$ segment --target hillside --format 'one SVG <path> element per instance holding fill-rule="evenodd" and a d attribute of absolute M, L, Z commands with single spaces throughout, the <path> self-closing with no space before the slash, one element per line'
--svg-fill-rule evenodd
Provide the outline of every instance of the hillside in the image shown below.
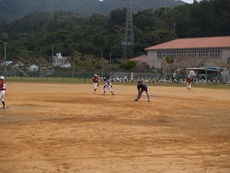
<path fill-rule="evenodd" d="M 103 14 L 103 15 L 108 14 L 114 9 L 127 7 L 128 1 L 126 0 L 105 0 L 101 1 L 97 0 L 53 0 L 53 7 L 54 11 L 69 11 L 83 15 L 88 16 L 94 13 Z M 51 0 L 13 0 L 0 0 L 0 22 L 11 22 L 15 20 L 23 17 L 29 13 L 37 11 L 38 12 L 46 12 L 50 11 L 51 7 L 50 2 Z M 133 0 L 133 11 L 135 12 L 140 11 L 146 9 L 155 9 L 161 6 L 170 7 L 174 7 L 185 3 L 181 1 L 171 0 Z"/>
<path fill-rule="evenodd" d="M 76 50 L 83 55 L 93 55 L 100 58 L 103 50 L 103 57 L 108 59 L 111 52 L 112 59 L 116 62 L 121 58 L 122 50 L 122 42 L 124 39 L 124 33 L 126 9 L 117 9 L 112 11 L 109 15 L 100 15 L 96 14 L 89 16 L 84 16 L 78 15 L 72 12 L 67 12 L 59 11 L 55 13 L 55 17 L 53 21 L 49 21 L 46 13 L 35 12 L 27 15 L 21 19 L 8 24 L 4 23 L 0 23 L 0 58 L 4 56 L 4 43 L 7 42 L 7 58 L 13 60 L 20 60 L 24 59 L 26 63 L 29 62 L 35 62 L 36 59 L 43 57 L 49 57 L 51 54 L 61 52 L 63 56 L 71 56 Z M 204 1 L 187 5 L 183 5 L 172 8 L 166 7 L 161 7 L 155 10 L 150 9 L 137 12 L 133 14 L 134 34 L 134 38 L 133 53 L 134 57 L 145 54 L 144 48 L 148 47 L 169 41 L 178 38 L 208 37 L 213 36 L 229 36 L 230 32 L 229 28 L 230 24 L 230 0 L 215 0 L 213 1 Z"/>

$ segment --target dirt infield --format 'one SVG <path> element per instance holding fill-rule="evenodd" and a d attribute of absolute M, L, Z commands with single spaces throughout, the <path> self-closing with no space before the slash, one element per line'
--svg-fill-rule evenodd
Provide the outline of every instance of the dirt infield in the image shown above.
<path fill-rule="evenodd" d="M 93 85 L 85 84 L 46 84 L 24 83 L 9 83 L 6 98 L 9 108 L 0 110 L 0 173 L 106 173 L 230 173 L 230 90 L 226 90 L 194 88 L 192 92 L 187 92 L 185 87 L 158 87 L 150 86 L 151 102 L 148 102 L 145 94 L 140 101 L 134 102 L 137 92 L 135 86 L 114 85 L 115 96 L 108 93 L 102 96 L 102 85 L 96 93 L 93 92 Z"/>

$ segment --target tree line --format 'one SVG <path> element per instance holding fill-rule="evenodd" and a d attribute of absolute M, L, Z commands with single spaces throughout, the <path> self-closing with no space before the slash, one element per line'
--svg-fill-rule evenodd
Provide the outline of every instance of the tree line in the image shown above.
<path fill-rule="evenodd" d="M 60 52 L 65 56 L 74 56 L 76 52 L 87 57 L 95 57 L 95 59 L 103 59 L 107 60 L 111 59 L 112 63 L 117 63 L 121 62 L 122 56 L 122 42 L 124 38 L 126 15 L 127 10 L 124 8 L 111 11 L 109 15 L 94 14 L 90 16 L 83 16 L 69 12 L 62 12 L 64 11 L 55 12 L 53 21 L 48 19 L 48 13 L 41 13 L 37 12 L 31 13 L 23 18 L 9 24 L 5 23 L 0 23 L 0 58 L 3 59 L 4 55 L 4 43 L 7 43 L 7 60 L 17 60 L 22 62 L 31 63 L 42 60 L 48 62 L 50 55 Z M 135 57 L 147 53 L 143 50 L 148 47 L 178 38 L 197 37 L 220 36 L 230 35 L 230 0 L 202 0 L 204 1 L 178 6 L 173 8 L 167 7 L 161 7 L 154 10 L 152 9 L 143 10 L 133 14 L 134 34 L 133 56 Z"/>

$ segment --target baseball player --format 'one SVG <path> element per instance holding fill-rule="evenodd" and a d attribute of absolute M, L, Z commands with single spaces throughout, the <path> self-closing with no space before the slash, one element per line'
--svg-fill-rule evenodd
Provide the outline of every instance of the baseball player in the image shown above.
<path fill-rule="evenodd" d="M 105 83 L 103 90 L 104 88 L 104 92 L 103 94 L 104 96 L 108 87 L 110 91 L 113 96 L 114 94 L 112 87 L 112 82 L 111 84 L 110 80 L 106 80 L 108 81 Z"/>
<path fill-rule="evenodd" d="M 96 92 L 97 88 L 98 90 L 99 84 L 99 79 L 97 74 L 94 74 L 94 78 L 93 76 L 92 80 L 94 84 L 94 92 Z"/>
<path fill-rule="evenodd" d="M 138 101 L 141 97 L 143 92 L 145 91 L 147 95 L 148 101 L 149 103 L 150 101 L 150 96 L 147 85 L 143 84 L 142 81 L 138 81 L 137 87 L 138 93 L 137 98 L 133 101 Z"/>
<path fill-rule="evenodd" d="M 187 90 L 190 91 L 191 91 L 192 85 L 191 87 L 192 81 L 192 80 L 189 75 L 187 79 L 186 78 L 187 86 Z"/>
<path fill-rule="evenodd" d="M 3 108 L 6 108 L 7 107 L 5 103 L 4 98 L 6 88 L 6 84 L 4 80 L 4 76 L 0 76 L 0 99 L 3 105 L 2 109 Z"/>

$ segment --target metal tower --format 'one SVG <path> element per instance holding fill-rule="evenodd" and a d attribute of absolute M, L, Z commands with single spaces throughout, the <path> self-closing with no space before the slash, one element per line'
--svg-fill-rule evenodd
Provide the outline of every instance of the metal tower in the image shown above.
<path fill-rule="evenodd" d="M 127 59 L 132 58 L 133 54 L 134 35 L 133 28 L 133 23 L 132 6 L 132 0 L 127 0 L 129 1 L 129 5 L 127 9 L 126 20 L 125 32 L 124 39 L 122 43 L 123 49 L 123 53 L 122 57 L 125 59 Z"/>
<path fill-rule="evenodd" d="M 51 22 L 54 18 L 53 5 L 53 0 L 49 0 L 49 19 Z"/>

